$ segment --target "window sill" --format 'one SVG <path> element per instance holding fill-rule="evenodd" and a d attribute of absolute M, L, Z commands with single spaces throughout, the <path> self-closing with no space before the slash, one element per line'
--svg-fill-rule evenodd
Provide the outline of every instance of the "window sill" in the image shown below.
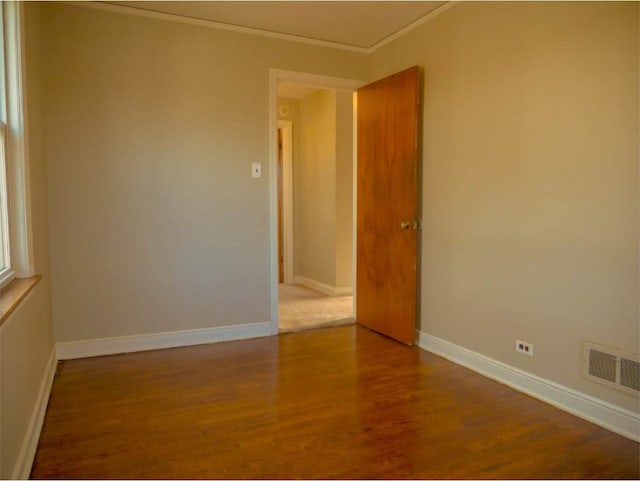
<path fill-rule="evenodd" d="M 40 274 L 29 278 L 15 279 L 0 290 L 0 327 L 4 323 L 27 295 L 41 279 Z"/>

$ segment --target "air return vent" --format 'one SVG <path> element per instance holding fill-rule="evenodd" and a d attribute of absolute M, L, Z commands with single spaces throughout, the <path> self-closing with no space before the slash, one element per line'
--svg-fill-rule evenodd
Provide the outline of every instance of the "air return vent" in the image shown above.
<path fill-rule="evenodd" d="M 637 355 L 632 355 L 610 347 L 589 342 L 585 342 L 584 355 L 584 375 L 589 379 L 629 393 L 640 394 L 640 360 Z"/>
<path fill-rule="evenodd" d="M 621 385 L 637 392 L 640 391 L 640 363 L 636 361 L 624 358 L 620 358 L 620 383 Z"/>

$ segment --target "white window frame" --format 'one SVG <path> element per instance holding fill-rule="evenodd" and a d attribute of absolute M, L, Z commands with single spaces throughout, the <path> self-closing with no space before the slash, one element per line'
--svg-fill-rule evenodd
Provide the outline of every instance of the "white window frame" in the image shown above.
<path fill-rule="evenodd" d="M 5 266 L 0 265 L 0 289 L 15 277 L 22 278 L 35 276 L 31 221 L 29 172 L 26 112 L 26 101 L 24 93 L 23 11 L 22 2 L 12 1 L 1 1 L 0 24 L 2 39 L 1 64 L 4 75 L 0 80 L 0 128 L 3 132 L 4 167 L 0 158 L 0 219 L 1 253 Z"/>
<path fill-rule="evenodd" d="M 11 260 L 8 212 L 8 202 L 6 176 L 6 127 L 5 123 L 0 121 L 0 287 L 4 286 L 14 278 L 15 274 Z"/>

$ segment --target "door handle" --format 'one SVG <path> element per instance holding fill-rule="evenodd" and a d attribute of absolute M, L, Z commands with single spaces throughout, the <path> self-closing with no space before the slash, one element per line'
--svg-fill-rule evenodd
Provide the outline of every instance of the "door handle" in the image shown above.
<path fill-rule="evenodd" d="M 414 221 L 413 223 L 405 221 L 404 221 L 400 223 L 400 228 L 404 230 L 412 228 L 416 230 L 418 230 L 422 227 L 419 221 Z"/>

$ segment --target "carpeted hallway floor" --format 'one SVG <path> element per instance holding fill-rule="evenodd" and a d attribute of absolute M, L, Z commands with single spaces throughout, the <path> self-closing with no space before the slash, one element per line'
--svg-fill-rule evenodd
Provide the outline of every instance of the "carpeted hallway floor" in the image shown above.
<path fill-rule="evenodd" d="M 279 284 L 279 332 L 292 332 L 309 329 L 354 323 L 353 314 L 353 296 L 329 296 L 309 288 L 299 285 L 293 285 Z"/>

